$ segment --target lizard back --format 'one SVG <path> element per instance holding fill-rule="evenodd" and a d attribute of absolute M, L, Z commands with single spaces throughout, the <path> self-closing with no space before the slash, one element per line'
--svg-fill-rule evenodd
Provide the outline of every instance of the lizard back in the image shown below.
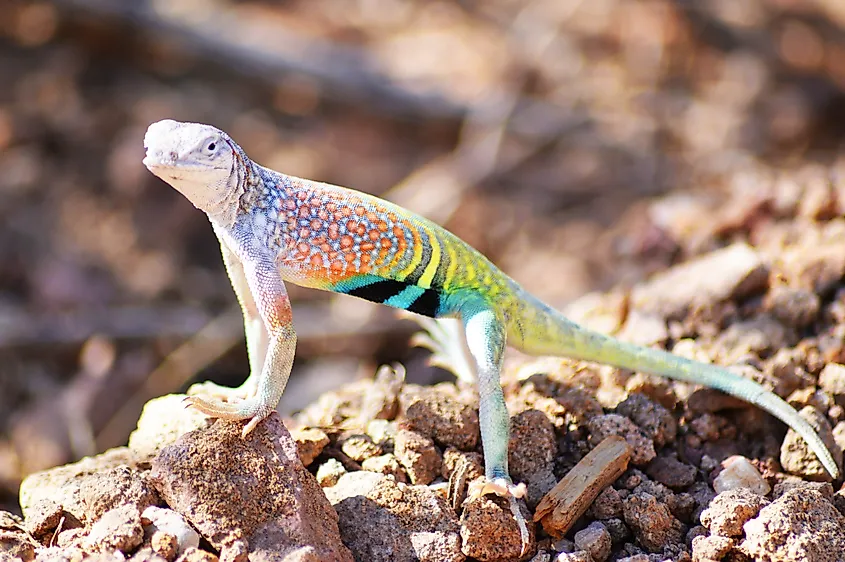
<path fill-rule="evenodd" d="M 451 296 L 464 290 L 478 291 L 491 296 L 510 293 L 509 286 L 513 282 L 486 258 L 454 235 L 432 222 L 388 202 L 358 191 L 283 175 L 263 168 L 264 204 L 250 205 L 272 220 L 257 219 L 270 234 L 269 244 L 274 246 L 285 278 L 300 285 L 342 293 L 432 317 L 447 315 L 455 311 L 449 302 Z"/>

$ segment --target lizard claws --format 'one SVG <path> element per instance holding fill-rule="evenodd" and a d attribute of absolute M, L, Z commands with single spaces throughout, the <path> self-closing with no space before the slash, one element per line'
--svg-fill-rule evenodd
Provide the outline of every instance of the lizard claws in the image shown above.
<path fill-rule="evenodd" d="M 526 495 L 526 488 L 525 483 L 515 484 L 504 478 L 499 478 L 491 479 L 486 478 L 482 479 L 478 479 L 470 483 L 468 487 L 468 496 L 473 499 L 477 498 L 489 493 L 506 498 L 510 497 L 519 499 Z"/>

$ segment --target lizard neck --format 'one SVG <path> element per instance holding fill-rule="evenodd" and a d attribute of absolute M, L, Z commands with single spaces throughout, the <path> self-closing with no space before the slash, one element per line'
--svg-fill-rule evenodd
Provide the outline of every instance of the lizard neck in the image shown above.
<path fill-rule="evenodd" d="M 241 148 L 233 143 L 234 157 L 232 169 L 227 181 L 226 189 L 222 190 L 223 196 L 219 199 L 208 204 L 206 211 L 210 219 L 216 224 L 225 228 L 231 228 L 237 220 L 239 214 L 249 212 L 253 207 L 255 197 L 260 196 L 262 180 L 257 165 L 248 158 Z"/>

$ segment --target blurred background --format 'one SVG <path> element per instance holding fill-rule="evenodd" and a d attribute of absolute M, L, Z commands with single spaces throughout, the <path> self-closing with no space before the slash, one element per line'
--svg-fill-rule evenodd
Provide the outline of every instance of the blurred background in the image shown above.
<path fill-rule="evenodd" d="M 839 0 L 299 0 L 275 2 L 252 0 L 1 0 L 0 5 L 0 508 L 15 510 L 18 481 L 28 473 L 124 443 L 145 401 L 209 378 L 232 386 L 248 373 L 240 316 L 205 215 L 143 168 L 143 134 L 149 123 L 164 118 L 211 123 L 229 132 L 257 162 L 287 173 L 352 187 L 391 199 L 448 227 L 549 303 L 560 306 L 591 290 L 625 287 L 666 265 L 727 242 L 732 232 L 711 226 L 725 201 L 752 206 L 756 189 L 784 169 L 801 169 L 811 179 L 837 167 L 845 114 L 845 4 Z M 295 372 L 281 407 L 287 414 L 307 404 L 318 392 L 372 372 L 382 362 L 403 361 L 413 380 L 429 382 L 443 375 L 425 367 L 425 353 L 406 344 L 415 326 L 384 307 L 291 287 L 299 345 Z"/>

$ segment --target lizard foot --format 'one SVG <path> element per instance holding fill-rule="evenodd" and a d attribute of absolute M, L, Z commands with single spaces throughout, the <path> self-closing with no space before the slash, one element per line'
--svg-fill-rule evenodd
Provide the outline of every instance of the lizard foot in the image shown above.
<path fill-rule="evenodd" d="M 248 419 L 249 421 L 242 430 L 242 437 L 245 438 L 257 425 L 261 421 L 272 413 L 275 409 L 264 404 L 255 398 L 234 402 L 221 402 L 208 397 L 188 396 L 184 400 L 187 407 L 192 407 L 211 417 L 234 421 Z"/>
<path fill-rule="evenodd" d="M 499 478 L 491 479 L 485 478 L 483 479 L 478 479 L 470 483 L 468 487 L 468 498 L 475 499 L 486 494 L 491 493 L 501 497 L 523 498 L 526 493 L 526 487 L 524 483 L 514 484 L 508 479 L 504 478 Z"/>
<path fill-rule="evenodd" d="M 233 402 L 242 401 L 248 399 L 252 394 L 251 389 L 246 387 L 246 384 L 239 387 L 229 387 L 218 385 L 210 381 L 194 384 L 189 387 L 187 391 L 188 396 L 203 396 L 227 402 Z"/>

